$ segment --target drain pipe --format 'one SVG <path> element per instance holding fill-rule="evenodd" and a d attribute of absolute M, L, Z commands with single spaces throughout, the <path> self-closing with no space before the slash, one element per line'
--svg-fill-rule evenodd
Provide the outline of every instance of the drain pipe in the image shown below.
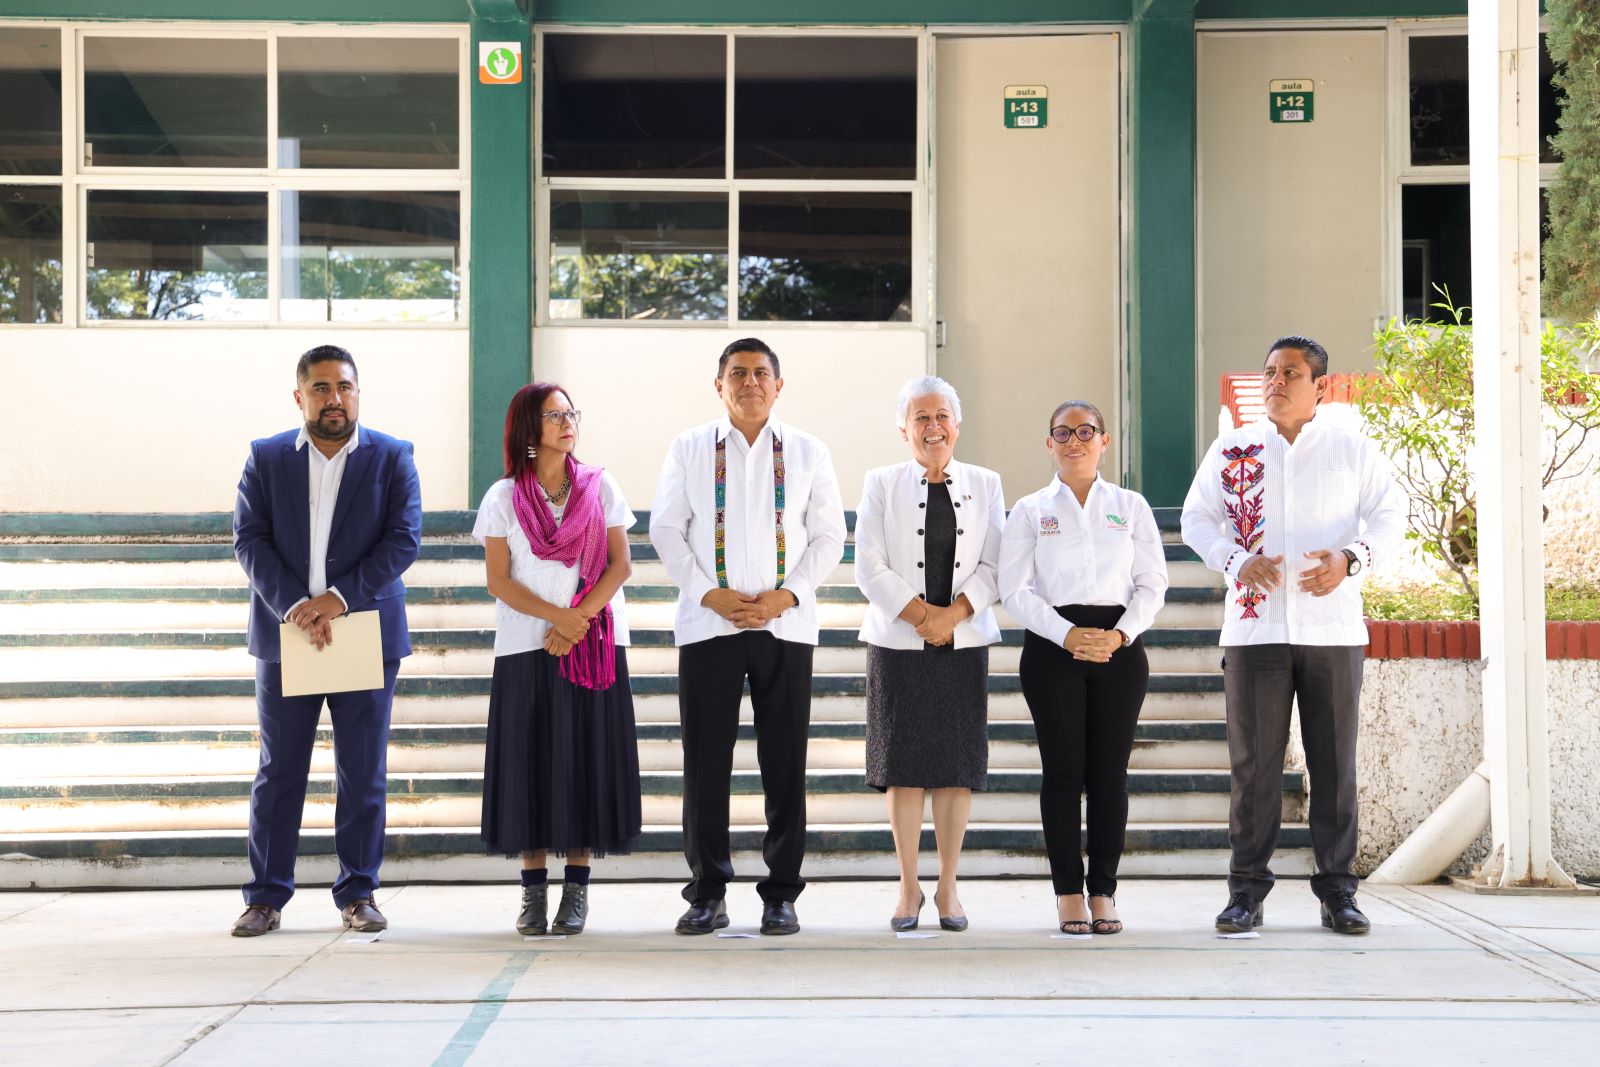
<path fill-rule="evenodd" d="M 1366 880 L 1370 883 L 1413 885 L 1431 883 L 1447 870 L 1490 824 L 1490 792 L 1489 765 L 1484 761 L 1445 800 Z"/>

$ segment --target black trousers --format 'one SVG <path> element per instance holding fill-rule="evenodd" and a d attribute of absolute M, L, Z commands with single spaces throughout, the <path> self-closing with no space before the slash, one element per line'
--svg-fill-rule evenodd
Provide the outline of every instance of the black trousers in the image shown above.
<path fill-rule="evenodd" d="M 1030 631 L 1025 636 L 1019 670 L 1021 686 L 1035 726 L 1043 773 L 1040 800 L 1041 821 L 1056 895 L 1094 894 L 1113 895 L 1117 886 L 1117 871 L 1124 846 L 1128 811 L 1127 770 L 1150 671 L 1142 639 L 1116 651 L 1107 664 L 1078 661 L 1065 649 Z M 1060 615 L 1078 626 L 1112 628 L 1124 612 L 1122 607 L 1072 605 L 1055 609 Z M 1083 840 L 1081 798 L 1087 796 L 1087 879 L 1080 845 Z"/>
<path fill-rule="evenodd" d="M 1224 678 L 1231 775 L 1229 889 L 1262 900 L 1274 886 L 1274 876 L 1269 866 L 1280 831 L 1283 807 L 1282 774 L 1292 710 L 1297 704 L 1310 787 L 1309 824 L 1316 869 L 1309 885 L 1319 900 L 1336 891 L 1355 892 L 1359 882 L 1354 870 L 1358 839 L 1356 749 L 1365 650 L 1360 646 L 1315 646 L 1283 643 L 1227 646 L 1224 650 Z"/>
<path fill-rule="evenodd" d="M 679 693 L 684 765 L 683 792 L 684 851 L 692 877 L 681 893 L 687 901 L 722 899 L 734 873 L 730 856 L 729 807 L 732 766 L 744 683 L 749 680 L 767 825 L 762 851 L 769 873 L 756 887 L 763 901 L 794 901 L 805 887 L 800 873 L 805 851 L 806 815 L 806 763 L 814 646 L 780 640 L 767 632 L 753 631 L 698 641 L 679 648 Z"/>

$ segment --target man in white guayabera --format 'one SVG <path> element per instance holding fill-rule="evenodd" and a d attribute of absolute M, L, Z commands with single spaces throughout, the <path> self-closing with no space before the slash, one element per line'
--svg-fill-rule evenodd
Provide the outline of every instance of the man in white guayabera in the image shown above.
<path fill-rule="evenodd" d="M 1182 511 L 1182 537 L 1207 566 L 1228 578 L 1224 624 L 1221 635 L 1231 779 L 1229 903 L 1215 921 L 1219 932 L 1248 932 L 1263 923 L 1262 902 L 1275 882 L 1269 866 L 1279 836 L 1282 814 L 1282 771 L 1292 709 L 1297 702 L 1310 785 L 1309 825 L 1316 868 L 1310 886 L 1321 902 L 1321 925 L 1342 934 L 1365 934 L 1371 925 L 1356 904 L 1357 795 L 1356 768 L 1357 725 L 1366 636 L 1359 579 L 1396 546 L 1406 521 L 1406 505 L 1387 460 L 1371 442 L 1317 414 L 1329 387 L 1327 351 L 1315 340 L 1289 335 L 1272 342 L 1262 375 L 1267 419 L 1223 434 L 1209 446 Z"/>

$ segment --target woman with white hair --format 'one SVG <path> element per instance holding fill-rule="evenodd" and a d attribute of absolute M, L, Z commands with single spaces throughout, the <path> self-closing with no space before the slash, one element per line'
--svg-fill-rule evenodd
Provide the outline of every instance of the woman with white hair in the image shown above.
<path fill-rule="evenodd" d="M 905 383 L 897 397 L 897 423 L 912 455 L 907 462 L 868 471 L 857 510 L 855 574 L 869 605 L 859 637 L 868 644 L 866 783 L 886 793 L 900 873 L 899 898 L 889 924 L 895 931 L 915 930 L 925 897 L 918 884 L 918 857 L 926 796 L 930 791 L 940 872 L 934 898 L 942 930 L 961 931 L 969 924 L 957 895 L 957 867 L 974 791 L 986 787 L 988 646 L 1001 638 L 992 607 L 999 600 L 997 570 L 1005 513 L 1000 477 L 994 471 L 953 461 L 962 409 L 956 391 L 940 377 L 922 376 Z"/>

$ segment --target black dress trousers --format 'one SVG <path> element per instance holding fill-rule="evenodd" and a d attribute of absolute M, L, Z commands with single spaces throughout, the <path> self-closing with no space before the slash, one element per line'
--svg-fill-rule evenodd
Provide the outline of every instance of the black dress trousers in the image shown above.
<path fill-rule="evenodd" d="M 767 825 L 762 848 L 769 875 L 756 886 L 763 901 L 794 901 L 805 886 L 800 873 L 805 851 L 806 813 L 806 763 L 814 646 L 780 639 L 765 631 L 749 631 L 690 643 L 679 648 L 679 695 L 684 765 L 683 794 L 684 851 L 692 876 L 681 895 L 688 901 L 722 899 L 734 873 L 730 857 L 729 803 L 733 756 L 744 684 L 749 680 Z"/>

